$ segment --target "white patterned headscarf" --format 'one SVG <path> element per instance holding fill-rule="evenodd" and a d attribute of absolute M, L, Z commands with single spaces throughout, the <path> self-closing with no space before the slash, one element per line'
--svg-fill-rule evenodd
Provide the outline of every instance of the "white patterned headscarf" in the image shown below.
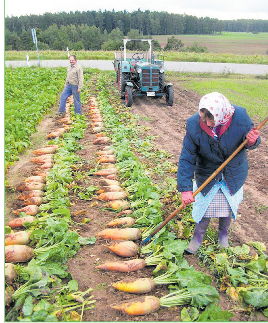
<path fill-rule="evenodd" d="M 223 95 L 217 92 L 213 92 L 208 94 L 207 94 L 201 98 L 199 105 L 199 110 L 203 108 L 207 109 L 214 117 L 215 125 L 216 127 L 220 125 L 225 125 L 231 118 L 235 110 L 235 109 L 230 103 L 228 99 Z"/>

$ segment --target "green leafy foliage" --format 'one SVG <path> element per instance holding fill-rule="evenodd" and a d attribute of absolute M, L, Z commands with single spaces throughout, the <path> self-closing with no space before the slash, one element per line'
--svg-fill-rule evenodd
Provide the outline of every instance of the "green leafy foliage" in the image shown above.
<path fill-rule="evenodd" d="M 201 314 L 200 315 L 197 321 L 202 322 L 224 322 L 229 321 L 230 318 L 235 316 L 234 315 L 228 311 L 222 311 L 221 307 L 219 305 L 209 304 L 206 308 L 204 312 Z"/>
<path fill-rule="evenodd" d="M 40 68 L 15 68 L 17 69 L 6 68 L 5 71 L 5 156 L 6 168 L 11 163 L 18 159 L 18 154 L 22 153 L 25 149 L 30 147 L 31 143 L 30 137 L 36 130 L 38 125 L 46 113 L 48 113 L 52 105 L 56 103 L 59 90 L 63 85 L 65 72 L 63 68 L 56 69 Z"/>

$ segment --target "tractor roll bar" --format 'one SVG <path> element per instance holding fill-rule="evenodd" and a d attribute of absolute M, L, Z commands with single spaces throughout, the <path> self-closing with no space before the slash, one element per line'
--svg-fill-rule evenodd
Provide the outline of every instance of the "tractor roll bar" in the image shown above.
<path fill-rule="evenodd" d="M 149 46 L 150 59 L 152 62 L 152 39 L 123 39 L 124 49 L 124 59 L 126 62 L 126 45 L 128 41 L 143 41 L 148 42 L 150 47 Z"/>

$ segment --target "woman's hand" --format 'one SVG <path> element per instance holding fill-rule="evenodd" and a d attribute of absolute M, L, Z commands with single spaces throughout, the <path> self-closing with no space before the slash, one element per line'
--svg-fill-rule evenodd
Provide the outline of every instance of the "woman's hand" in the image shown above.
<path fill-rule="evenodd" d="M 184 208 L 188 205 L 186 204 L 190 204 L 195 201 L 194 196 L 193 198 L 193 193 L 192 191 L 189 191 L 185 192 L 181 192 L 181 200 Z"/>
<path fill-rule="evenodd" d="M 246 136 L 247 140 L 248 138 L 248 142 L 247 144 L 249 147 L 255 144 L 255 143 L 259 136 L 259 132 L 256 127 L 253 127 L 250 131 Z"/>

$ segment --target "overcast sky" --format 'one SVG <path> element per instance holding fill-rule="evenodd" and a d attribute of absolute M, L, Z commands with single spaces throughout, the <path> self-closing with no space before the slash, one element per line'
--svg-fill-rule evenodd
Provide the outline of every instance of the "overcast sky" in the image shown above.
<path fill-rule="evenodd" d="M 268 20 L 268 0 L 195 0 L 144 0 L 146 1 L 112 0 L 68 0 L 62 1 L 56 0 L 5 0 L 5 16 L 17 16 L 35 14 L 42 14 L 46 12 L 56 13 L 57 12 L 84 11 L 91 10 L 96 11 L 101 10 L 114 11 L 121 11 L 125 10 L 131 12 L 140 9 L 142 11 L 146 10 L 155 11 L 165 11 L 170 13 L 174 13 L 192 15 L 199 17 L 208 17 L 221 19 L 225 20 L 230 19 L 238 19 L 242 18 L 249 19 L 263 19 Z"/>

